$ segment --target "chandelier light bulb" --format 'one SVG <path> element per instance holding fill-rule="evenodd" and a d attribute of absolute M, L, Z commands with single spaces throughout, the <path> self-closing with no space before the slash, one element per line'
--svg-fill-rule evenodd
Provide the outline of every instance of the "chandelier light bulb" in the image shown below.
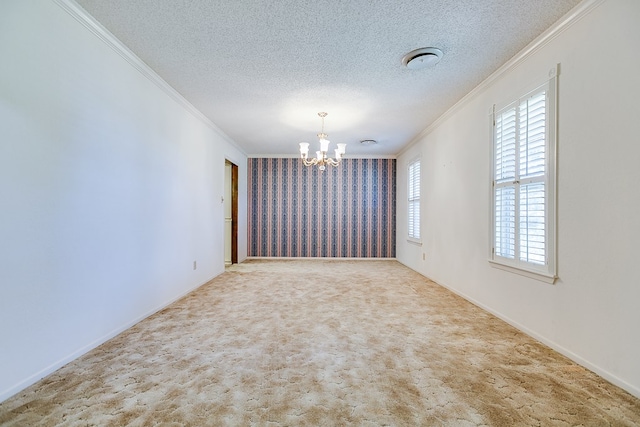
<path fill-rule="evenodd" d="M 321 140 L 320 138 L 320 147 L 321 145 L 320 151 L 325 152 L 325 154 L 328 150 L 328 148 L 330 141 L 326 139 L 322 138 Z"/>
<path fill-rule="evenodd" d="M 306 143 L 304 142 L 299 144 L 300 148 L 300 152 L 303 157 L 304 158 L 306 158 L 308 156 L 309 148 L 309 143 Z"/>

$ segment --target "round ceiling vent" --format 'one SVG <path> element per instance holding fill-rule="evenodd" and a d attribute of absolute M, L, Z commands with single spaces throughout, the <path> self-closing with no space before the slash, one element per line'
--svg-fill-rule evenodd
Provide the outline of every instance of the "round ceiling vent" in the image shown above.
<path fill-rule="evenodd" d="M 377 141 L 372 139 L 364 139 L 360 141 L 360 144 L 365 145 L 372 145 L 377 144 Z"/>
<path fill-rule="evenodd" d="M 402 60 L 402 64 L 408 68 L 413 70 L 426 68 L 434 66 L 441 60 L 443 53 L 440 49 L 431 47 L 430 47 L 413 50 L 405 55 Z"/>

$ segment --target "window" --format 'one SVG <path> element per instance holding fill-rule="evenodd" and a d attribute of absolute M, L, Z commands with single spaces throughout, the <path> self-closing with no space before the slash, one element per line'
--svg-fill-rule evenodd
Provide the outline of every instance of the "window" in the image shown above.
<path fill-rule="evenodd" d="M 420 237 L 420 159 L 415 159 L 408 166 L 408 237 L 412 240 L 419 241 Z"/>
<path fill-rule="evenodd" d="M 499 266 L 512 271 L 552 283 L 555 279 L 555 132 L 556 123 L 555 92 L 556 78 L 554 69 L 553 77 L 545 84 L 505 107 L 495 111 L 493 115 L 493 162 L 491 182 L 492 190 L 492 230 L 491 261 Z"/>

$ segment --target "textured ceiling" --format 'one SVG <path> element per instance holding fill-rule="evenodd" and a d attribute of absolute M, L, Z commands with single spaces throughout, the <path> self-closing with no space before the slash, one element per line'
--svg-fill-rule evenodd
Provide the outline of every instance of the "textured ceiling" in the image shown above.
<path fill-rule="evenodd" d="M 577 4 L 580 0 L 278 0 L 75 0 L 249 154 L 296 155 L 299 141 L 307 141 L 315 151 L 321 122 L 316 112 L 327 111 L 325 130 L 331 141 L 347 143 L 347 155 L 394 155 L 455 103 Z M 442 61 L 432 69 L 410 70 L 401 65 L 402 56 L 413 49 L 432 46 L 445 52 Z M 379 144 L 364 146 L 358 142 L 364 139 L 376 139 Z"/>

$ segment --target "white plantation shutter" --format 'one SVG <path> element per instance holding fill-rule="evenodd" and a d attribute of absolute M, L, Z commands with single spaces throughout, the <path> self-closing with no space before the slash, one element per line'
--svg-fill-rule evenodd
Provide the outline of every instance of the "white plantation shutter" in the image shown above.
<path fill-rule="evenodd" d="M 515 178 L 516 168 L 516 113 L 515 106 L 498 115 L 496 119 L 496 145 L 495 149 L 496 165 L 496 172 L 495 179 L 500 182 L 508 180 L 512 180 Z"/>
<path fill-rule="evenodd" d="M 410 163 L 408 167 L 408 237 L 414 239 L 420 239 L 420 160 L 419 159 Z"/>
<path fill-rule="evenodd" d="M 553 230 L 555 230 L 554 200 L 555 172 L 555 76 L 551 81 L 519 100 L 494 113 L 494 129 L 492 190 L 492 238 L 491 261 L 517 268 L 536 272 L 555 277 L 555 242 Z"/>
<path fill-rule="evenodd" d="M 546 91 L 544 91 L 522 101 L 519 108 L 520 112 L 519 114 L 520 158 L 520 177 L 540 176 L 545 174 L 545 145 L 546 125 Z"/>
<path fill-rule="evenodd" d="M 515 259 L 515 192 L 513 188 L 506 187 L 496 188 L 495 205 L 496 216 L 495 221 L 495 253 L 500 256 Z"/>
<path fill-rule="evenodd" d="M 544 196 L 545 190 L 543 183 L 535 184 L 522 185 L 520 189 L 520 260 L 527 262 L 544 265 L 546 262 L 546 247 L 544 210 L 545 206 Z"/>
<path fill-rule="evenodd" d="M 495 195 L 494 199 L 495 205 L 495 253 L 500 256 L 515 259 L 516 205 L 515 188 L 514 183 L 516 175 L 516 110 L 514 106 L 497 115 L 495 127 Z"/>

